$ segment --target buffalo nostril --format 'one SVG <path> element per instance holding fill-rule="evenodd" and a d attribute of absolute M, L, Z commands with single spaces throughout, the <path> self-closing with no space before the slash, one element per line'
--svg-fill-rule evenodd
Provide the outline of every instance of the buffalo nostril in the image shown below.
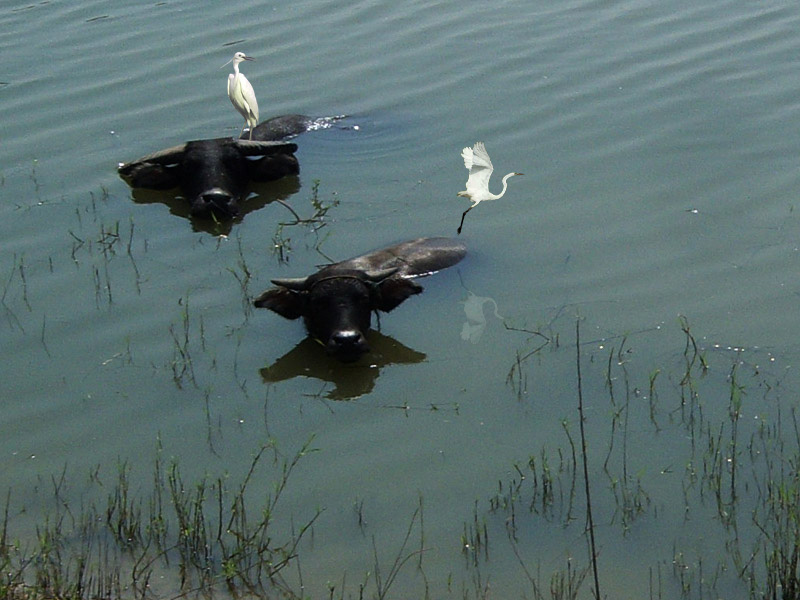
<path fill-rule="evenodd" d="M 331 341 L 338 346 L 351 346 L 359 344 L 363 339 L 362 335 L 357 331 L 343 331 L 335 332 L 331 337 Z"/>
<path fill-rule="evenodd" d="M 203 201 L 209 203 L 218 204 L 222 205 L 230 203 L 231 198 L 229 196 L 221 194 L 204 194 L 202 197 Z"/>
<path fill-rule="evenodd" d="M 220 188 L 213 188 L 200 194 L 192 204 L 192 212 L 196 215 L 202 215 L 214 212 L 232 216 L 238 214 L 238 208 L 232 195 L 228 192 Z"/>
<path fill-rule="evenodd" d="M 368 351 L 369 347 L 363 335 L 358 330 L 346 330 L 332 333 L 326 346 L 326 351 L 340 360 L 346 362 L 356 361 L 360 356 Z"/>

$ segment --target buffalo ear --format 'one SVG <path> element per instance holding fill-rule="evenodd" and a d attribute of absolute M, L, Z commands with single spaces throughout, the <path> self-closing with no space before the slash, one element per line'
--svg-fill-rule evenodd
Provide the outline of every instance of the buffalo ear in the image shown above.
<path fill-rule="evenodd" d="M 176 168 L 155 163 L 149 163 L 145 162 L 127 166 L 124 173 L 120 170 L 121 176 L 126 179 L 130 186 L 134 188 L 142 188 L 158 190 L 166 190 L 178 187 L 179 181 Z"/>
<path fill-rule="evenodd" d="M 249 169 L 249 175 L 254 181 L 263 182 L 275 181 L 286 176 L 295 175 L 299 174 L 299 164 L 297 158 L 292 154 L 277 154 L 265 156 L 257 160 L 248 160 L 247 165 Z"/>
<path fill-rule="evenodd" d="M 373 309 L 388 312 L 394 309 L 410 296 L 421 293 L 424 288 L 410 279 L 390 277 L 384 280 L 377 288 Z"/>
<path fill-rule="evenodd" d="M 256 307 L 269 309 L 283 317 L 292 320 L 299 318 L 303 315 L 305 302 L 305 294 L 292 291 L 283 287 L 276 287 L 267 290 L 254 299 L 254 304 Z"/>

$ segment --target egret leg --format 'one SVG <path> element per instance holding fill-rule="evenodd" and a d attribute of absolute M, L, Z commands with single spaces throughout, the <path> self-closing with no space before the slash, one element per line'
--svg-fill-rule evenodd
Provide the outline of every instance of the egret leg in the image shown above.
<path fill-rule="evenodd" d="M 467 209 L 463 212 L 461 222 L 457 230 L 457 234 L 460 234 L 462 230 L 464 219 L 467 213 L 478 204 L 473 204 Z"/>

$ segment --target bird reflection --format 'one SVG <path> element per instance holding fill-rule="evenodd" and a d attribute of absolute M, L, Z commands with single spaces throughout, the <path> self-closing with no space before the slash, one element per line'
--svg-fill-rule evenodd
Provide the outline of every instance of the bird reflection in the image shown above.
<path fill-rule="evenodd" d="M 194 232 L 204 232 L 214 235 L 229 235 L 235 223 L 240 223 L 246 214 L 259 210 L 276 201 L 285 201 L 300 190 L 300 179 L 294 175 L 272 182 L 259 183 L 254 181 L 250 185 L 251 196 L 239 203 L 239 213 L 231 219 L 217 219 L 200 217 L 191 214 L 189 203 L 182 197 L 177 189 L 165 191 L 137 188 L 132 189 L 132 200 L 139 204 L 149 204 L 160 203 L 166 205 L 169 209 L 170 214 L 188 219 Z M 283 216 L 279 219 L 287 218 Z"/>
<path fill-rule="evenodd" d="M 279 358 L 271 365 L 259 370 L 264 383 L 280 382 L 300 376 L 316 379 L 333 384 L 333 388 L 326 392 L 323 397 L 332 400 L 351 400 L 372 392 L 382 367 L 394 364 L 415 364 L 426 360 L 426 354 L 410 349 L 394 339 L 379 332 L 372 330 L 366 333 L 371 350 L 357 361 L 345 364 L 326 354 L 322 346 L 310 337 L 306 338 L 286 354 Z"/>
<path fill-rule="evenodd" d="M 498 312 L 498 307 L 496 301 L 490 297 L 480 297 L 468 290 L 468 297 L 463 302 L 467 320 L 463 325 L 461 334 L 461 338 L 474 344 L 478 343 L 487 325 L 487 321 L 484 308 L 487 303 L 493 304 L 493 315 L 501 321 L 505 319 Z"/>

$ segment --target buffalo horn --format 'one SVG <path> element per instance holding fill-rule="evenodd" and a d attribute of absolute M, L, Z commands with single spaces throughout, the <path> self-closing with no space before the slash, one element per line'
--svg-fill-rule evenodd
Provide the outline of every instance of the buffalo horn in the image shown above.
<path fill-rule="evenodd" d="M 288 289 L 294 291 L 305 291 L 307 288 L 307 284 L 308 277 L 302 278 L 296 278 L 274 279 L 270 280 L 274 285 Z"/>
<path fill-rule="evenodd" d="M 283 142 L 267 141 L 235 140 L 236 145 L 243 155 L 248 156 L 254 156 L 278 154 L 291 154 L 297 151 L 298 148 L 296 144 Z"/>
<path fill-rule="evenodd" d="M 175 163 L 180 161 L 185 150 L 186 144 L 176 146 L 165 149 L 149 154 L 127 163 L 120 165 L 118 169 L 120 173 L 124 174 L 139 164 L 144 163 L 154 163 L 164 165 Z"/>
<path fill-rule="evenodd" d="M 399 267 L 394 267 L 385 269 L 377 270 L 369 270 L 365 272 L 366 277 L 369 282 L 374 283 L 379 283 L 396 273 L 399 269 Z"/>

